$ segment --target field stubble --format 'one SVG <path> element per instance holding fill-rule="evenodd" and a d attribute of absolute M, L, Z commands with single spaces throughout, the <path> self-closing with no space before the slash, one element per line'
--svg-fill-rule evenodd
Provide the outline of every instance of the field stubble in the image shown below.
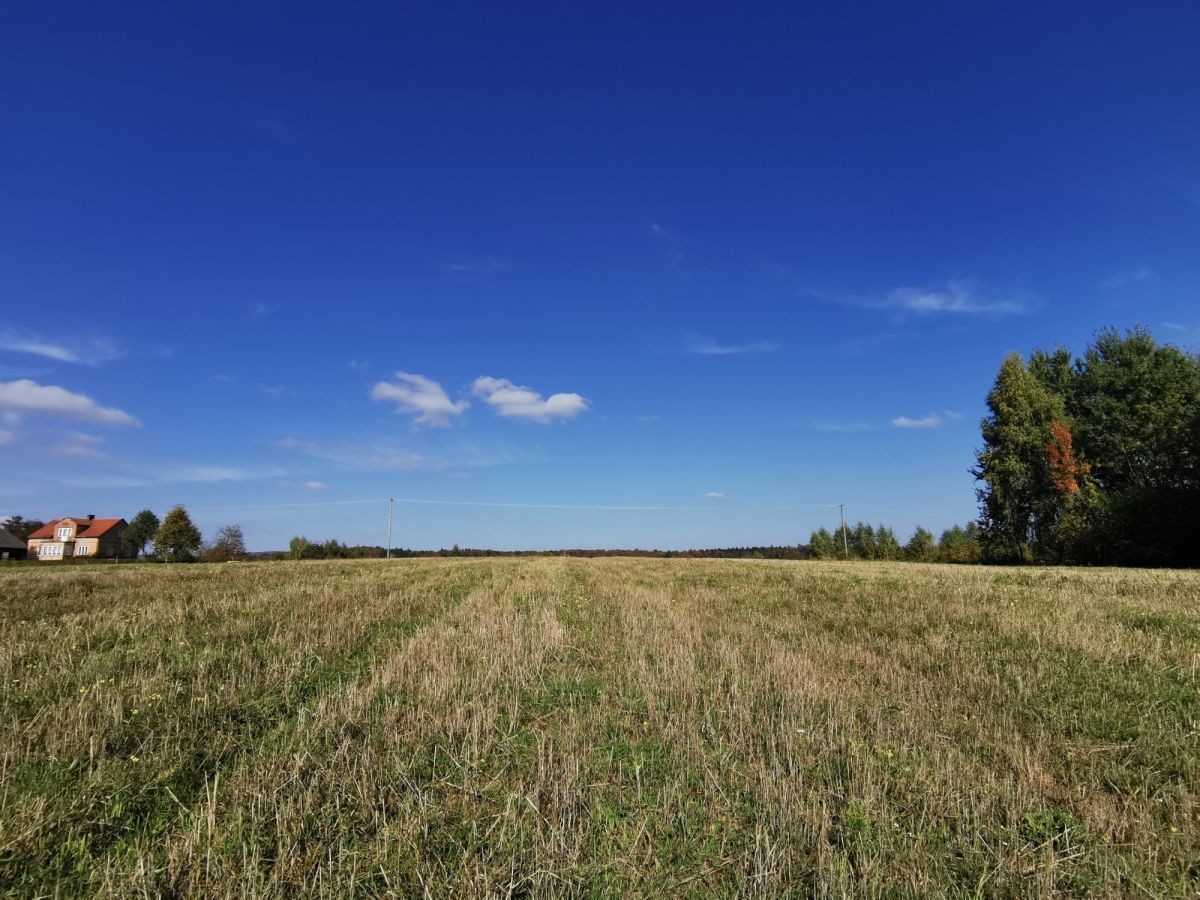
<path fill-rule="evenodd" d="M 14 895 L 650 895 L 1198 895 L 1200 886 L 1200 573 L 702 560 L 522 558 L 0 570 L 0 889 Z"/>

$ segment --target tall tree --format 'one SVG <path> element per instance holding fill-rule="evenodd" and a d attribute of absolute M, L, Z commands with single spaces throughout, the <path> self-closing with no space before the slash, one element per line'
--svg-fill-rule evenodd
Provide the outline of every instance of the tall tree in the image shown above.
<path fill-rule="evenodd" d="M 1195 424 L 1200 414 L 1200 360 L 1172 346 L 1158 344 L 1147 330 L 1139 327 L 1122 335 L 1112 330 L 1101 332 L 1076 365 L 1078 372 L 1067 405 L 1076 424 L 1077 442 L 1090 465 L 1097 489 L 1104 494 L 1105 516 L 1098 524 L 1113 561 L 1146 564 L 1200 564 L 1200 542 L 1195 538 L 1200 524 L 1200 451 Z"/>
<path fill-rule="evenodd" d="M 1044 555 L 1053 540 L 1053 530 L 1062 507 L 1062 498 L 1052 487 L 1050 448 L 1055 442 L 1053 427 L 1064 426 L 1063 400 L 1051 394 L 1026 366 L 1020 355 L 1013 352 L 1004 359 L 987 400 L 989 415 L 981 422 L 984 444 L 972 473 L 983 483 L 978 492 L 981 508 L 981 538 L 985 555 L 993 561 L 1028 562 Z"/>
<path fill-rule="evenodd" d="M 156 556 L 169 562 L 191 562 L 195 560 L 202 543 L 201 534 L 182 505 L 177 505 L 167 513 L 154 537 Z"/>
<path fill-rule="evenodd" d="M 122 543 L 126 549 L 138 556 L 145 554 L 146 545 L 153 540 L 160 526 L 160 522 L 157 516 L 149 509 L 144 509 L 133 517 L 122 536 Z"/>

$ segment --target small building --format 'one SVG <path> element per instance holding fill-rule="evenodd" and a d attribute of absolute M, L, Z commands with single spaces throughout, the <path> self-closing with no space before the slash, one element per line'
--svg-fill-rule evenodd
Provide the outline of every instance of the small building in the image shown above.
<path fill-rule="evenodd" d="M 30 558 L 36 558 L 43 561 L 73 558 L 132 558 L 133 554 L 122 545 L 122 538 L 128 523 L 123 519 L 101 519 L 89 515 L 85 517 L 69 517 L 53 521 L 32 533 L 28 539 L 27 551 Z"/>
<path fill-rule="evenodd" d="M 26 542 L 4 529 L 0 527 L 0 560 L 25 560 L 27 551 Z"/>

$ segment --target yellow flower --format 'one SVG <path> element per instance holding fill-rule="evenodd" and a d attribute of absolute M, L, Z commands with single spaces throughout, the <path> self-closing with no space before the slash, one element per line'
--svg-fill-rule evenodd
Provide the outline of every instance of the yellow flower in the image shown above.
<path fill-rule="evenodd" d="M 135 755 L 131 755 L 129 758 L 131 762 L 135 763 L 139 762 L 139 757 Z"/>

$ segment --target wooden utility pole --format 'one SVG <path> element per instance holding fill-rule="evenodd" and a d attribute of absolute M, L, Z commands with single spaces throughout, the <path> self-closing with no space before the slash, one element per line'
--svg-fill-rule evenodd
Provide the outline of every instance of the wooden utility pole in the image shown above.
<path fill-rule="evenodd" d="M 846 559 L 848 560 L 848 541 L 844 514 L 845 504 L 843 503 L 839 505 L 839 511 L 841 523 L 841 529 L 843 538 L 844 554 Z"/>
<path fill-rule="evenodd" d="M 388 525 L 388 530 L 386 554 L 385 558 L 390 559 L 391 557 L 392 543 L 392 526 L 394 502 L 394 498 L 389 498 Z"/>

